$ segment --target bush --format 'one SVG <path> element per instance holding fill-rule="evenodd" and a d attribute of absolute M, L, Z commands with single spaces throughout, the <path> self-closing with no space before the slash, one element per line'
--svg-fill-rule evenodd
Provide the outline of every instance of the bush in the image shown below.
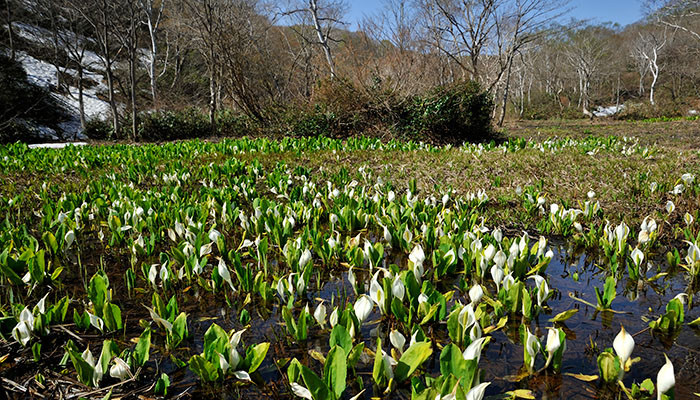
<path fill-rule="evenodd" d="M 90 120 L 86 121 L 85 128 L 83 131 L 83 133 L 92 139 L 99 140 L 105 140 L 109 139 L 113 137 L 113 130 L 112 126 L 109 122 L 95 118 Z"/>
<path fill-rule="evenodd" d="M 228 109 L 217 111 L 215 118 L 218 135 L 226 137 L 237 137 L 253 135 L 259 130 L 258 124 L 248 116 L 244 114 L 237 113 Z"/>
<path fill-rule="evenodd" d="M 161 141 L 187 139 L 206 137 L 211 135 L 211 126 L 206 115 L 196 108 L 191 108 L 181 111 L 159 111 L 140 114 L 137 129 L 138 138 L 142 140 L 153 141 Z"/>
<path fill-rule="evenodd" d="M 649 102 L 639 103 L 629 102 L 625 103 L 625 107 L 621 112 L 616 114 L 613 118 L 620 120 L 635 120 L 633 121 L 652 119 L 656 120 L 657 119 L 662 120 L 668 118 L 682 117 L 683 113 L 682 110 L 687 109 L 687 105 L 668 101 L 662 101 L 653 106 Z"/>
<path fill-rule="evenodd" d="M 491 118 L 493 110 L 493 102 L 490 95 L 482 90 L 476 82 L 471 81 L 448 86 L 438 87 L 425 96 L 415 97 L 405 111 L 399 113 L 404 118 L 398 123 L 402 130 L 410 135 L 426 136 L 436 142 L 457 144 L 465 142 L 480 142 L 492 139 Z"/>

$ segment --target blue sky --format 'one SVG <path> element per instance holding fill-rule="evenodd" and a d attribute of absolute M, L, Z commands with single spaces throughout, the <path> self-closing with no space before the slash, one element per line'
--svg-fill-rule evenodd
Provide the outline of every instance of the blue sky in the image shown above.
<path fill-rule="evenodd" d="M 608 22 L 618 23 L 623 26 L 637 21 L 642 18 L 641 0 L 571 0 L 571 6 L 573 9 L 566 18 L 587 19 L 597 23 Z M 361 20 L 364 15 L 371 15 L 381 8 L 381 2 L 376 0 L 348 0 L 350 7 L 346 20 L 351 23 L 352 29 L 356 28 L 357 22 Z"/>

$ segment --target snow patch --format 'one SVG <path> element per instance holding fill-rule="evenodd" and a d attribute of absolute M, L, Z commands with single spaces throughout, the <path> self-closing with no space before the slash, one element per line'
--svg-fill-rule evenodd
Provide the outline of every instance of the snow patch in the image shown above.
<path fill-rule="evenodd" d="M 106 120 L 111 111 L 109 103 L 98 97 L 98 92 L 106 90 L 106 86 L 102 83 L 102 75 L 85 70 L 84 79 L 92 82 L 94 86 L 83 88 L 83 98 L 84 110 L 86 119 L 95 119 Z M 21 51 L 18 58 L 27 74 L 28 81 L 33 84 L 49 90 L 56 87 L 58 83 L 57 68 L 52 64 L 35 58 Z M 67 110 L 73 117 L 70 121 L 59 124 L 59 126 L 69 138 L 79 138 L 80 131 L 79 112 L 79 91 L 77 87 L 70 86 L 67 94 L 61 93 L 52 93 L 51 95 L 64 105 Z M 76 76 L 78 71 L 66 68 L 65 73 Z"/>
<path fill-rule="evenodd" d="M 28 146 L 30 149 L 43 148 L 56 149 L 60 149 L 64 148 L 68 146 L 84 146 L 89 144 L 85 142 L 71 142 L 69 143 L 50 143 L 32 144 Z"/>
<path fill-rule="evenodd" d="M 594 116 L 599 117 L 608 117 L 614 115 L 623 110 L 625 109 L 624 105 L 618 105 L 620 106 L 599 107 L 598 106 L 594 112 L 593 111 Z"/>

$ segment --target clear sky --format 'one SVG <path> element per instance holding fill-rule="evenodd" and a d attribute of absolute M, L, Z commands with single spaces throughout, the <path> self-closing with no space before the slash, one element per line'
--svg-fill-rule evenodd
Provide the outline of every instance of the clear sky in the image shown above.
<path fill-rule="evenodd" d="M 572 10 L 565 20 L 572 18 L 590 20 L 595 23 L 609 22 L 618 23 L 623 26 L 637 21 L 642 18 L 642 0 L 572 0 L 571 3 Z M 346 20 L 351 23 L 351 29 L 356 29 L 358 20 L 359 21 L 366 15 L 371 15 L 381 8 L 381 2 L 377 0 L 348 0 L 350 7 Z"/>

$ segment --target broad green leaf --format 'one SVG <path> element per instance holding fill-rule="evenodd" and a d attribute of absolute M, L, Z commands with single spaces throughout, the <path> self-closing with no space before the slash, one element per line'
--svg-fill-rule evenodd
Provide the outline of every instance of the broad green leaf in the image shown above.
<path fill-rule="evenodd" d="M 348 367 L 354 368 L 355 366 L 359 360 L 364 350 L 364 342 L 357 344 L 352 350 L 348 356 L 348 362 L 347 360 Z"/>
<path fill-rule="evenodd" d="M 265 342 L 249 347 L 246 353 L 246 364 L 249 365 L 248 372 L 251 373 L 255 372 L 262 363 L 270 347 L 270 343 Z"/>
<path fill-rule="evenodd" d="M 134 367 L 139 367 L 144 365 L 147 360 L 148 362 L 151 343 L 151 329 L 147 328 L 140 336 L 136 345 L 134 349 Z"/>
<path fill-rule="evenodd" d="M 103 319 L 108 331 L 112 331 L 121 330 L 123 326 L 122 325 L 121 311 L 117 305 L 109 303 L 105 303 L 103 309 Z"/>
<path fill-rule="evenodd" d="M 170 385 L 170 380 L 168 375 L 164 373 L 163 372 L 157 381 L 154 389 L 154 393 L 157 395 L 162 396 L 167 396 L 167 390 Z"/>
<path fill-rule="evenodd" d="M 352 339 L 350 335 L 345 327 L 339 324 L 338 324 L 332 329 L 329 341 L 330 348 L 337 345 L 343 348 L 347 355 L 352 351 Z"/>
<path fill-rule="evenodd" d="M 211 382 L 216 381 L 219 377 L 219 371 L 218 366 L 210 362 L 201 355 L 195 355 L 190 358 L 189 365 L 190 370 L 200 377 L 200 378 L 206 382 Z"/>
<path fill-rule="evenodd" d="M 381 387 L 385 385 L 387 377 L 385 376 L 384 367 L 384 359 L 382 353 L 381 342 L 381 338 L 377 338 L 377 343 L 374 362 L 373 367 L 373 378 L 376 384 Z"/>
<path fill-rule="evenodd" d="M 324 370 L 324 380 L 334 395 L 334 398 L 339 399 L 346 387 L 347 369 L 347 365 L 346 354 L 342 347 L 338 346 L 334 346 L 327 355 Z"/>
<path fill-rule="evenodd" d="M 73 349 L 68 348 L 68 353 L 74 367 L 78 373 L 78 377 L 80 382 L 87 386 L 92 386 L 93 380 L 94 369 L 88 362 L 84 360 L 79 352 Z"/>
<path fill-rule="evenodd" d="M 431 356 L 432 352 L 432 346 L 430 342 L 418 342 L 409 347 L 399 360 L 395 372 L 395 380 L 399 382 L 403 381 L 410 377 L 417 368 Z"/>
<path fill-rule="evenodd" d="M 574 315 L 580 310 L 577 309 L 572 309 L 560 313 L 558 314 L 554 317 L 550 319 L 549 318 L 549 322 L 553 322 L 553 323 L 566 321 Z"/>
<path fill-rule="evenodd" d="M 301 368 L 301 375 L 306 387 L 312 393 L 312 397 L 316 400 L 332 400 L 331 394 L 330 390 L 324 381 L 319 378 L 313 371 L 306 367 L 302 365 Z"/>

